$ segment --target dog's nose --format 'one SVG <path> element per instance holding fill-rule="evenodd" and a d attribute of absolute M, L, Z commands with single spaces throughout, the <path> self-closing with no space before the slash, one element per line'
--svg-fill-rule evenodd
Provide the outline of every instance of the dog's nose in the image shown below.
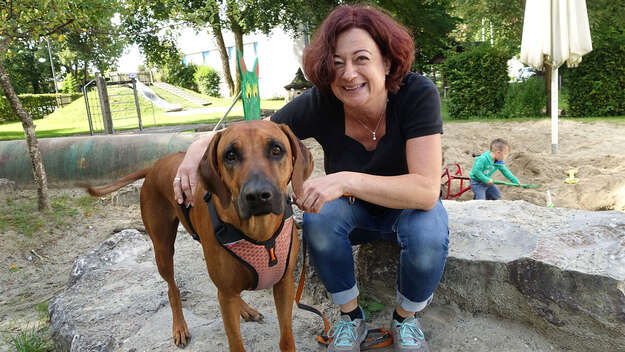
<path fill-rule="evenodd" d="M 274 198 L 273 191 L 273 187 L 269 183 L 258 180 L 253 180 L 245 185 L 243 192 L 243 199 L 250 204 L 262 204 L 270 202 Z"/>

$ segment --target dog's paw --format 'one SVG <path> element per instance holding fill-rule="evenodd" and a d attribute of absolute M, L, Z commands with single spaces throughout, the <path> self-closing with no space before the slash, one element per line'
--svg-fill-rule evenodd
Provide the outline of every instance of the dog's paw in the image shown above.
<path fill-rule="evenodd" d="M 178 328 L 174 327 L 173 330 L 173 336 L 174 342 L 177 347 L 182 348 L 186 347 L 189 341 L 191 336 L 185 323 L 184 322 L 183 326 Z"/>
<path fill-rule="evenodd" d="M 241 299 L 240 306 L 240 314 L 243 319 L 247 322 L 252 321 L 261 322 L 264 318 L 262 314 L 257 311 L 249 306 L 246 302 Z"/>

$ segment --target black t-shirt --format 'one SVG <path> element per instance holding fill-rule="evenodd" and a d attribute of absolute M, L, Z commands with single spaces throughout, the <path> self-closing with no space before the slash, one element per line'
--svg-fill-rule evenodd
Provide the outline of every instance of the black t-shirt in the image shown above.
<path fill-rule="evenodd" d="M 418 74 L 410 72 L 403 78 L 403 83 L 396 95 L 389 92 L 386 115 L 386 134 L 379 140 L 375 150 L 367 151 L 361 143 L 345 135 L 345 126 L 343 104 L 331 93 L 322 93 L 315 87 L 296 98 L 274 114 L 271 118 L 273 122 L 287 124 L 299 139 L 315 138 L 324 150 L 324 165 L 326 174 L 342 171 L 350 171 L 383 176 L 394 176 L 408 173 L 406 157 L 406 140 L 416 137 L 442 133 L 442 122 L 439 93 L 436 87 L 430 79 Z"/>

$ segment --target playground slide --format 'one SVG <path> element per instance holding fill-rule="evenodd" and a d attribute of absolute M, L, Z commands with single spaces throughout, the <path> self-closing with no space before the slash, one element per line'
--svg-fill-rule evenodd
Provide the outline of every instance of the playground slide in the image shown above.
<path fill-rule="evenodd" d="M 137 80 L 136 85 L 137 90 L 147 99 L 156 105 L 162 108 L 167 112 L 179 111 L 182 110 L 182 106 L 178 104 L 172 104 L 166 101 L 160 97 L 150 88 Z"/>

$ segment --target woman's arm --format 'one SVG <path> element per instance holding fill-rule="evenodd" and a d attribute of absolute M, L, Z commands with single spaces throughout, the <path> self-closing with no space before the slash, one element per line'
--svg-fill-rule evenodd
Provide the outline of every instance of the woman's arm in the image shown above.
<path fill-rule="evenodd" d="M 429 210 L 435 205 L 440 193 L 440 183 L 442 158 L 440 133 L 426 136 L 409 139 L 406 143 L 406 154 L 409 173 L 404 175 L 392 176 L 380 176 L 351 172 L 341 172 L 309 180 L 304 183 L 304 198 L 295 201 L 304 211 L 317 213 L 325 203 L 347 194 L 371 203 L 395 209 L 416 209 Z"/>
<path fill-rule="evenodd" d="M 209 132 L 192 143 L 187 150 L 184 158 L 178 169 L 173 185 L 175 198 L 179 205 L 183 203 L 183 191 L 186 198 L 185 204 L 188 208 L 189 205 L 193 205 L 193 191 L 194 191 L 198 181 L 197 177 L 199 165 L 202 158 L 215 133 L 213 132 Z"/>

